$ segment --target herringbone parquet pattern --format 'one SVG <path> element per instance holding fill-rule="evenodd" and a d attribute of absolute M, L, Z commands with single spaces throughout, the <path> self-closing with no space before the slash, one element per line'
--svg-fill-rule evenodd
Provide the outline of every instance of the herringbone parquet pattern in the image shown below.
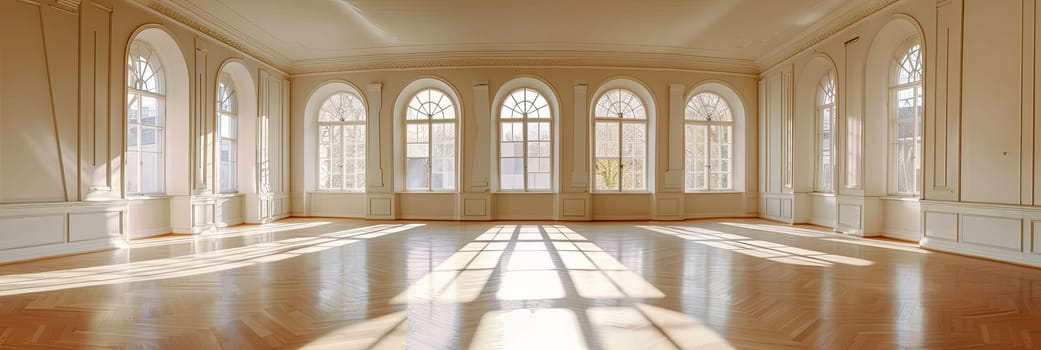
<path fill-rule="evenodd" d="M 793 227 L 756 220 L 710 220 L 675 223 L 535 223 L 374 222 L 324 219 L 293 219 L 270 225 L 237 227 L 217 235 L 200 237 L 170 236 L 133 242 L 125 249 L 0 266 L 0 348 L 35 349 L 127 348 L 214 349 L 314 348 L 319 349 L 395 349 L 510 348 L 515 349 L 804 348 L 1041 348 L 1041 270 L 922 250 L 905 243 L 851 238 L 810 227 Z"/>

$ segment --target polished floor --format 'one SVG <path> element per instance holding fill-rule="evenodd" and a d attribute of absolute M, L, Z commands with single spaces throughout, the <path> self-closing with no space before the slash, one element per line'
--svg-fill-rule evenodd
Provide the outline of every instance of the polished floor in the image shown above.
<path fill-rule="evenodd" d="M 675 223 L 538 223 L 375 222 L 326 219 L 291 219 L 268 225 L 238 227 L 207 237 L 169 236 L 132 242 L 124 249 L 0 266 L 0 348 L 258 349 L 269 348 L 358 349 L 531 349 L 924 348 L 1041 348 L 1041 270 L 918 249 L 907 243 L 846 237 L 813 227 L 790 226 L 749 219 L 691 221 Z"/>

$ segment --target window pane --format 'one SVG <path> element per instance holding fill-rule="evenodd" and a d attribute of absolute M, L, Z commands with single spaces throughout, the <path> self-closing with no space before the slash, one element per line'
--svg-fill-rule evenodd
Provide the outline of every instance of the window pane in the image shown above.
<path fill-rule="evenodd" d="M 500 161 L 500 188 L 508 190 L 524 189 L 524 169 L 523 158 L 502 158 Z"/>
<path fill-rule="evenodd" d="M 622 183 L 622 190 L 637 190 L 644 189 L 644 184 L 645 180 L 644 176 L 645 172 L 644 166 L 646 150 L 646 144 L 645 125 L 641 123 L 624 123 L 622 126 Z"/>
<path fill-rule="evenodd" d="M 153 152 L 143 152 L 140 154 L 141 160 L 141 193 L 151 194 L 160 193 L 162 192 L 162 179 L 161 177 L 163 168 L 161 155 Z"/>
<path fill-rule="evenodd" d="M 407 189 L 414 190 L 426 190 L 429 188 L 427 178 L 428 169 L 427 168 L 427 158 L 423 157 L 424 158 L 408 158 L 406 166 L 407 178 Z"/>
<path fill-rule="evenodd" d="M 349 191 L 364 191 L 365 187 L 365 161 L 366 157 L 365 130 L 365 125 L 349 125 L 344 127 L 344 178 L 344 190 Z"/>
<path fill-rule="evenodd" d="M 595 157 L 599 158 L 608 157 L 619 157 L 619 147 L 618 123 L 610 122 L 596 122 L 596 144 Z"/>
<path fill-rule="evenodd" d="M 685 186 L 688 191 L 700 191 L 707 190 L 708 150 L 708 143 L 707 126 L 703 125 L 685 125 Z"/>
<path fill-rule="evenodd" d="M 620 171 L 619 167 L 620 163 L 618 158 L 597 158 L 595 162 L 596 180 L 596 190 L 619 190 L 619 179 Z"/>
<path fill-rule="evenodd" d="M 237 129 L 236 120 L 233 116 L 225 114 L 220 114 L 220 124 L 218 128 L 220 132 L 220 136 L 223 138 L 237 138 Z"/>

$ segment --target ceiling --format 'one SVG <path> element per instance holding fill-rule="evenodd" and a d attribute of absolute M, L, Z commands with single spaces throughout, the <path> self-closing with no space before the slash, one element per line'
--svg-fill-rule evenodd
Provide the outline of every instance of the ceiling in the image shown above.
<path fill-rule="evenodd" d="M 858 10 L 877 4 L 878 0 L 459 0 L 167 0 L 169 6 L 263 52 L 277 64 L 293 72 L 364 67 L 394 66 L 396 62 L 445 59 L 471 62 L 480 57 L 503 59 L 525 56 L 551 62 L 554 57 L 575 60 L 585 56 L 606 60 L 685 60 L 705 63 L 753 65 L 756 60 Z"/>

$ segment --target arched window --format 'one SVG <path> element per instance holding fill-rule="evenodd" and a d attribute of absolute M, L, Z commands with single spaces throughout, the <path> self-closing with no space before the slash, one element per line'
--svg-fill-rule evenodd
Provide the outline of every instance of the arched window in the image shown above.
<path fill-rule="evenodd" d="M 217 105 L 219 140 L 218 192 L 223 193 L 237 193 L 238 125 L 238 107 L 236 103 L 236 90 L 229 74 L 222 73 L 218 83 L 217 96 Z"/>
<path fill-rule="evenodd" d="M 733 132 L 734 124 L 730 106 L 722 96 L 711 92 L 704 92 L 694 95 L 686 105 L 684 120 L 685 174 L 685 188 L 688 192 L 733 190 Z"/>
<path fill-rule="evenodd" d="M 130 45 L 127 66 L 128 80 L 127 93 L 127 109 L 126 162 L 125 172 L 126 180 L 126 194 L 131 195 L 158 194 L 164 193 L 165 171 L 165 97 L 166 89 L 163 67 L 155 51 L 147 43 L 136 41 Z"/>
<path fill-rule="evenodd" d="M 834 140 L 832 131 L 834 127 L 836 118 L 836 88 L 834 71 L 829 71 L 821 80 L 818 87 L 816 113 L 816 147 L 817 153 L 815 191 L 829 193 L 834 191 Z"/>
<path fill-rule="evenodd" d="M 890 86 L 889 147 L 889 193 L 900 195 L 918 195 L 920 190 L 919 185 L 921 170 L 921 149 L 923 94 L 922 87 L 923 67 L 920 44 L 915 42 L 898 51 L 896 56 Z"/>
<path fill-rule="evenodd" d="M 510 93 L 503 102 L 499 116 L 500 135 L 499 159 L 500 189 L 506 191 L 552 191 L 553 158 L 552 115 L 547 99 L 535 90 L 528 88 L 520 88 Z"/>
<path fill-rule="evenodd" d="M 646 191 L 647 143 L 647 114 L 642 101 L 633 92 L 623 89 L 614 89 L 606 92 L 597 100 L 594 113 L 594 138 L 595 152 L 594 156 L 595 186 L 596 191 Z"/>
<path fill-rule="evenodd" d="M 406 190 L 435 191 L 451 191 L 456 189 L 456 131 L 457 117 L 456 110 L 451 98 L 438 89 L 425 89 L 417 93 L 408 104 L 405 123 L 406 161 Z"/>
<path fill-rule="evenodd" d="M 366 113 L 364 105 L 357 95 L 347 92 L 339 92 L 333 94 L 322 103 L 318 113 L 318 165 L 319 169 L 318 189 L 322 191 L 340 191 L 359 192 L 365 190 L 366 146 Z"/>

